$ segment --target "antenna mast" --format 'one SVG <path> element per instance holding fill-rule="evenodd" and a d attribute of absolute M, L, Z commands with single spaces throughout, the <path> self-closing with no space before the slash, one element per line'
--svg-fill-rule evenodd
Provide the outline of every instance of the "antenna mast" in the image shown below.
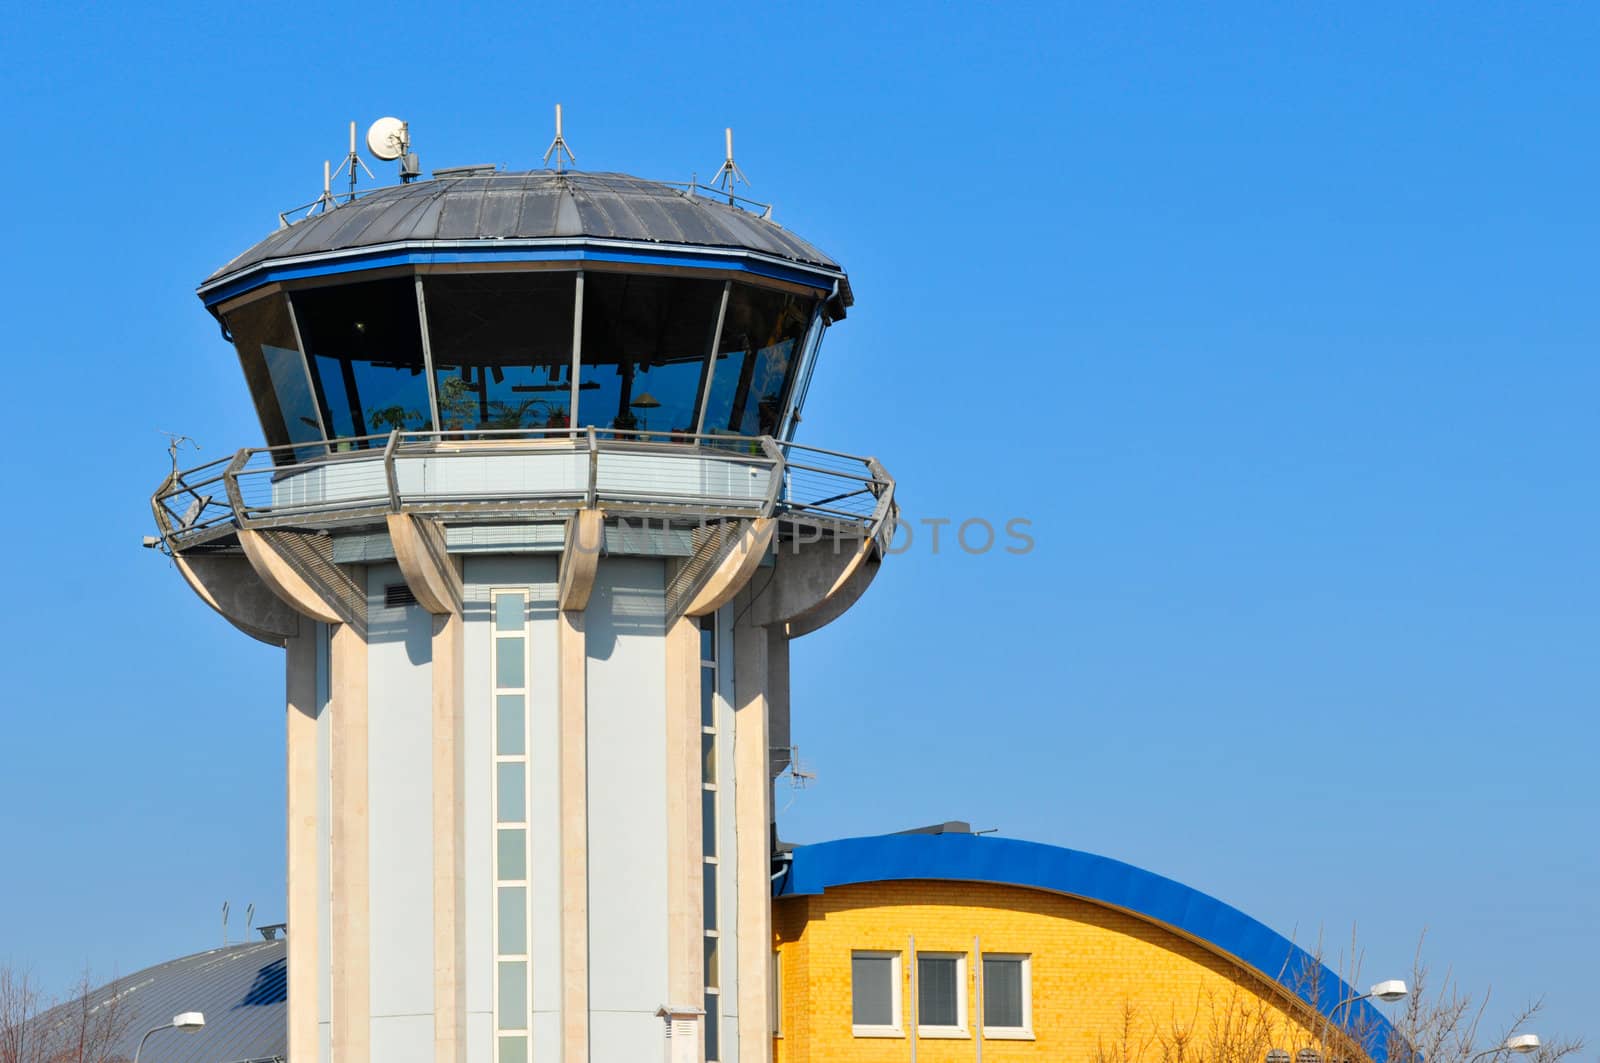
<path fill-rule="evenodd" d="M 555 106 L 555 136 L 550 146 L 544 154 L 543 159 L 545 166 L 549 167 L 552 154 L 555 158 L 555 168 L 558 173 L 563 172 L 562 154 L 565 153 L 567 160 L 575 165 L 576 159 L 574 154 L 565 140 L 563 134 L 562 105 L 558 103 Z"/>
<path fill-rule="evenodd" d="M 713 187 L 719 187 L 727 195 L 729 204 L 733 205 L 735 201 L 734 191 L 737 184 L 741 182 L 749 188 L 750 183 L 743 171 L 739 168 L 734 159 L 733 136 L 730 126 L 725 131 L 725 159 L 712 180 Z"/>
<path fill-rule="evenodd" d="M 337 176 L 348 171 L 349 189 L 349 197 L 352 201 L 355 197 L 358 173 L 356 169 L 365 170 L 369 178 L 376 180 L 375 176 L 360 158 L 357 149 L 357 123 L 352 120 L 349 124 L 349 150 L 347 156 L 333 176 Z M 329 180 L 325 177 L 324 197 L 330 198 Z"/>

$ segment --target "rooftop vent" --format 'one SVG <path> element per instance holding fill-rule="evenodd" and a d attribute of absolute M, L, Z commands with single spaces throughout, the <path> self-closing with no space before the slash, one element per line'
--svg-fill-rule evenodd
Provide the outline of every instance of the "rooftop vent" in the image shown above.
<path fill-rule="evenodd" d="M 416 604 L 416 597 L 407 584 L 386 584 L 384 602 L 386 608 L 399 608 Z"/>

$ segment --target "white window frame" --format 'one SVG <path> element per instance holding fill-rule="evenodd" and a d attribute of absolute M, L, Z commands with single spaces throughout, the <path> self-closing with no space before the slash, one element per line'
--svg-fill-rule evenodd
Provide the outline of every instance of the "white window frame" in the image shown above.
<path fill-rule="evenodd" d="M 772 956 L 771 1007 L 772 1035 L 777 1038 L 782 1038 L 783 1034 L 782 1017 L 783 996 L 782 991 L 782 953 L 775 950 Z"/>
<path fill-rule="evenodd" d="M 851 999 L 852 1011 L 852 1035 L 859 1038 L 904 1038 L 902 987 L 902 953 L 897 950 L 852 949 L 851 953 L 852 967 Z M 891 1025 L 859 1025 L 854 1023 L 854 974 L 853 959 L 856 957 L 890 959 L 891 1011 L 894 1021 Z"/>
<path fill-rule="evenodd" d="M 990 1026 L 986 1009 L 983 1014 L 983 1038 L 994 1040 L 1035 1040 L 1033 1025 L 1031 965 L 1031 955 L 1015 953 L 982 953 L 981 960 L 1021 961 L 1022 1027 Z M 980 996 L 979 1007 L 984 1007 Z M 980 984 L 980 990 L 987 988 Z"/>
<path fill-rule="evenodd" d="M 967 968 L 967 953 L 918 949 L 915 957 L 919 964 L 922 959 L 951 960 L 956 961 L 956 980 L 957 1026 L 927 1025 L 922 1024 L 920 993 L 921 987 L 920 967 L 917 972 L 918 994 L 917 1037 L 929 1039 L 964 1039 L 970 1037 L 968 1014 L 968 991 L 970 986 Z"/>

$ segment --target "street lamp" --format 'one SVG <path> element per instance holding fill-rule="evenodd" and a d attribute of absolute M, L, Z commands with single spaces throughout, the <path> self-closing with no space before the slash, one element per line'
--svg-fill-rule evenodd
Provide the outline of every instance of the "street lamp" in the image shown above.
<path fill-rule="evenodd" d="M 204 1027 L 205 1019 L 202 1012 L 185 1012 L 174 1016 L 171 1022 L 153 1028 L 145 1033 L 137 1046 L 133 1063 L 137 1063 L 144 1044 L 153 1033 L 168 1029 L 176 1029 L 181 1031 L 194 1032 Z"/>
<path fill-rule="evenodd" d="M 1490 1049 L 1478 1053 L 1470 1058 L 1469 1063 L 1486 1056 L 1493 1056 L 1503 1052 L 1510 1052 L 1516 1054 L 1527 1054 L 1535 1051 L 1541 1047 L 1542 1043 L 1540 1037 L 1536 1034 L 1528 1033 L 1510 1036 L 1502 1044 Z"/>
<path fill-rule="evenodd" d="M 1394 979 L 1379 982 L 1371 986 L 1368 992 L 1352 996 L 1338 1003 L 1329 1016 L 1336 1023 L 1339 1012 L 1349 1005 L 1362 1000 L 1373 999 L 1386 1003 L 1392 1003 L 1403 999 L 1409 995 L 1409 988 L 1404 980 Z"/>

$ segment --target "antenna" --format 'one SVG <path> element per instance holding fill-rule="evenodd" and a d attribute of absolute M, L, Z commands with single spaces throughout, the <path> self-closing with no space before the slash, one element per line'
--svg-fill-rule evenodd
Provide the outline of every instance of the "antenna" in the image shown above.
<path fill-rule="evenodd" d="M 732 130 L 729 126 L 725 131 L 725 159 L 713 178 L 712 187 L 720 187 L 728 197 L 729 204 L 733 205 L 735 201 L 734 189 L 740 181 L 748 187 L 750 183 L 743 171 L 739 168 L 734 159 L 733 136 Z"/>
<path fill-rule="evenodd" d="M 253 922 L 253 918 L 255 911 L 255 906 L 252 902 L 247 904 L 246 913 L 246 919 L 245 938 L 248 939 L 249 933 Z"/>
<path fill-rule="evenodd" d="M 196 441 L 186 435 L 164 431 L 159 434 L 167 435 L 169 442 L 168 451 L 171 462 L 173 476 L 175 479 L 179 470 L 178 453 L 182 446 L 187 443 L 197 452 L 201 449 Z"/>
<path fill-rule="evenodd" d="M 360 158 L 357 149 L 357 123 L 352 120 L 349 124 L 349 150 L 347 156 L 333 176 L 348 172 L 349 188 L 349 199 L 354 200 L 356 192 L 358 169 L 366 171 L 369 178 L 376 180 L 375 176 Z M 329 181 L 325 179 L 324 197 L 330 197 Z"/>
<path fill-rule="evenodd" d="M 775 747 L 774 752 L 781 750 L 786 751 L 788 764 L 786 770 L 780 774 L 788 776 L 788 784 L 790 791 L 790 796 L 782 811 L 786 812 L 793 804 L 800 791 L 806 789 L 810 783 L 815 782 L 817 777 L 800 758 L 798 745 L 793 745 L 786 747 Z"/>
<path fill-rule="evenodd" d="M 221 908 L 222 920 L 222 943 L 225 947 L 228 942 L 228 931 L 227 931 L 229 912 L 229 903 L 224 901 Z"/>
<path fill-rule="evenodd" d="M 552 153 L 555 157 L 555 168 L 558 173 L 563 172 L 562 154 L 565 153 L 568 161 L 575 165 L 577 160 L 564 138 L 563 129 L 562 105 L 558 102 L 555 106 L 555 136 L 550 146 L 544 154 L 543 159 L 545 166 L 549 167 Z"/>
<path fill-rule="evenodd" d="M 400 175 L 403 183 L 408 183 L 420 174 L 420 164 L 416 155 L 410 151 L 409 123 L 397 118 L 386 116 L 374 121 L 367 132 L 367 147 L 376 159 L 387 161 L 400 160 Z"/>

